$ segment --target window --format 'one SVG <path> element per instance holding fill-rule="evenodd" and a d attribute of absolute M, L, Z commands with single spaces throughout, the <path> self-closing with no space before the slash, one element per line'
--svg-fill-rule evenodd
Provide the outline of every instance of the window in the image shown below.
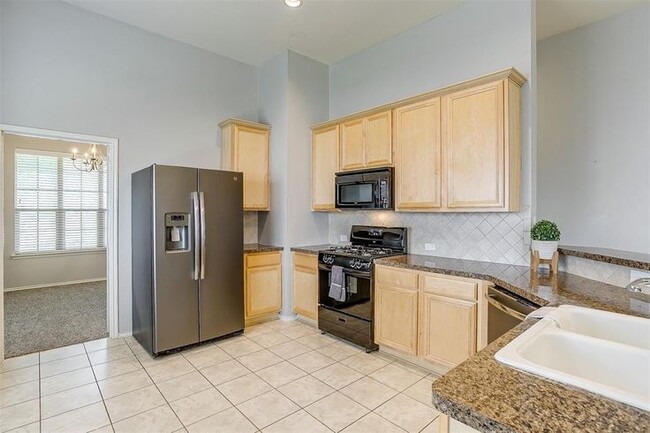
<path fill-rule="evenodd" d="M 95 250 L 105 248 L 106 244 L 107 179 L 106 174 L 95 171 L 89 173 L 80 171 L 74 168 L 69 154 L 32 150 L 16 149 L 15 156 L 15 255 Z"/>

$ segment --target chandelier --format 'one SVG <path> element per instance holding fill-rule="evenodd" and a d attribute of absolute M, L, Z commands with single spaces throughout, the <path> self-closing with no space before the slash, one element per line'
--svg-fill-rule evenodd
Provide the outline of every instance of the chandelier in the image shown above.
<path fill-rule="evenodd" d="M 89 152 L 83 154 L 83 158 L 77 158 L 77 149 L 73 149 L 73 156 L 71 157 L 72 163 L 75 168 L 80 171 L 88 172 L 97 171 L 101 173 L 105 172 L 104 164 L 105 158 L 103 154 L 98 150 L 96 145 L 94 143 Z"/>

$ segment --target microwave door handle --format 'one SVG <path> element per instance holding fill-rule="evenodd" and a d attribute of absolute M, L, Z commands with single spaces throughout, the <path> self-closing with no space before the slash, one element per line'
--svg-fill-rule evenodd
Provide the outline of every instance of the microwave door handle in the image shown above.
<path fill-rule="evenodd" d="M 198 280 L 200 273 L 200 228 L 199 201 L 198 192 L 192 192 L 191 197 L 193 213 L 193 225 L 192 229 L 194 236 L 193 244 L 194 262 L 192 278 L 194 280 Z"/>

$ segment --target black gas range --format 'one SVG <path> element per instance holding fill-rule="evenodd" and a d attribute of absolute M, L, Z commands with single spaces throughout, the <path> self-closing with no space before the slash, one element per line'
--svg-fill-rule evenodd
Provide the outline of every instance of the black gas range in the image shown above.
<path fill-rule="evenodd" d="M 383 227 L 354 225 L 351 229 L 350 237 L 351 245 L 335 246 L 319 251 L 318 257 L 319 277 L 319 304 L 318 321 L 320 330 L 364 347 L 369 352 L 378 348 L 374 341 L 373 317 L 374 312 L 373 262 L 377 258 L 405 254 L 407 250 L 407 229 L 403 227 Z M 340 283 L 344 293 L 338 292 L 340 296 L 334 296 L 331 289 L 333 268 L 340 267 L 335 274 L 340 273 L 341 277 L 336 283 Z"/>

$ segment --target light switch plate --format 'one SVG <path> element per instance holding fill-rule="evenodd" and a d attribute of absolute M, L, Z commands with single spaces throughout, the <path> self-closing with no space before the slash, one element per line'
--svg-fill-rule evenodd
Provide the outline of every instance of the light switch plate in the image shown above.
<path fill-rule="evenodd" d="M 428 251 L 435 251 L 436 247 L 435 243 L 425 243 L 425 250 Z"/>
<path fill-rule="evenodd" d="M 348 236 L 346 235 L 340 235 L 339 239 L 341 243 L 342 242 L 347 242 L 348 240 Z"/>

